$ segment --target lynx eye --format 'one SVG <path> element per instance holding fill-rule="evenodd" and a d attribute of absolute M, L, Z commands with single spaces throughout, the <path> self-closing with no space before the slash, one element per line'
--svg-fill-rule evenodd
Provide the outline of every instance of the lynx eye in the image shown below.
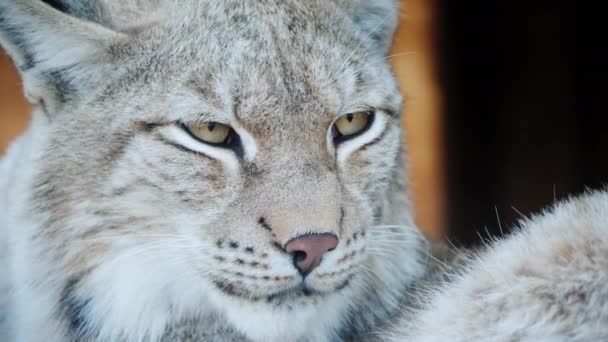
<path fill-rule="evenodd" d="M 198 140 L 211 145 L 228 146 L 233 145 L 236 141 L 238 136 L 230 126 L 215 122 L 207 122 L 205 123 L 182 124 L 182 128 L 188 132 L 193 137 Z"/>
<path fill-rule="evenodd" d="M 333 138 L 335 143 L 350 139 L 366 131 L 370 127 L 374 117 L 374 111 L 362 111 L 347 114 L 342 116 L 336 120 L 332 129 Z"/>

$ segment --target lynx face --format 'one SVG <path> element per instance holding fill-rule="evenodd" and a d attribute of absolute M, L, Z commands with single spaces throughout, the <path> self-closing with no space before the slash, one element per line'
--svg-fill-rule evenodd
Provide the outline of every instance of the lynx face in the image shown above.
<path fill-rule="evenodd" d="M 37 142 L 27 211 L 40 222 L 20 238 L 29 246 L 18 261 L 26 266 L 43 259 L 43 273 L 27 275 L 42 285 L 26 285 L 32 293 L 45 289 L 58 307 L 41 310 L 60 318 L 58 325 L 65 336 L 126 336 L 127 341 L 159 337 L 171 321 L 216 310 L 250 338 L 261 339 L 300 334 L 285 315 L 300 318 L 303 328 L 319 325 L 318 341 L 342 332 L 344 324 L 355 334 L 398 306 L 397 294 L 419 270 L 416 251 L 419 241 L 412 227 L 402 184 L 400 109 L 401 98 L 384 57 L 395 25 L 396 9 L 393 1 L 313 1 L 304 3 L 297 1 L 189 1 L 178 5 L 100 2 L 91 7 L 52 2 L 59 11 L 39 1 L 12 1 L 0 5 L 0 29 L 2 40 L 23 74 L 27 96 L 39 107 L 31 132 Z M 376 305 L 366 319 L 355 318 L 358 305 Z M 275 327 L 259 326 L 262 319 L 274 319 Z"/>

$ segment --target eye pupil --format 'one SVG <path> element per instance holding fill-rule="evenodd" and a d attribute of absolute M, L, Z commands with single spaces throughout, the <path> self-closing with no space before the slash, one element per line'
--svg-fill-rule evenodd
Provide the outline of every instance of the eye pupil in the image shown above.
<path fill-rule="evenodd" d="M 215 129 L 216 125 L 216 123 L 214 122 L 209 122 L 207 126 L 209 131 L 211 132 Z"/>
<path fill-rule="evenodd" d="M 351 114 L 347 114 L 346 117 L 346 119 L 350 122 L 354 121 L 353 120 L 354 116 L 351 112 Z"/>

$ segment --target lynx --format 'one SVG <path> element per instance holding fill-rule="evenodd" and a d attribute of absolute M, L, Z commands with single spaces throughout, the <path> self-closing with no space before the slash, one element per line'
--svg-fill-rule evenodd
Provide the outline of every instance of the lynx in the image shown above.
<path fill-rule="evenodd" d="M 274 341 L 422 341 L 607 340 L 608 276 L 608 195 L 599 193 L 557 206 L 554 211 L 523 223 L 521 231 L 478 252 L 454 253 L 439 261 L 414 225 L 405 181 L 407 162 L 402 149 L 401 96 L 386 59 L 399 14 L 396 0 L 183 0 L 1 0 L 0 5 L 0 41 L 22 76 L 25 94 L 35 109 L 30 127 L 12 146 L 0 164 L 0 340 L 13 342 Z"/>
<path fill-rule="evenodd" d="M 7 231 L 11 293 L 7 318 L 12 341 L 146 341 L 171 340 L 183 322 L 199 322 L 213 340 L 298 341 L 329 341 L 363 335 L 400 309 L 400 297 L 423 271 L 423 240 L 414 227 L 406 191 L 400 121 L 401 95 L 385 58 L 397 23 L 396 1 L 258 0 L 187 1 L 119 0 L 1 0 L 0 5 L 0 39 L 22 76 L 26 96 L 35 106 L 32 124 L 3 159 L 2 229 Z"/>

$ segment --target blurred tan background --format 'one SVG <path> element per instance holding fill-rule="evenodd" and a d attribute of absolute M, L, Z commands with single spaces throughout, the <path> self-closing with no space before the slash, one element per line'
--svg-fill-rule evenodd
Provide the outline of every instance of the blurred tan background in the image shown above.
<path fill-rule="evenodd" d="M 441 132 L 438 93 L 432 62 L 431 29 L 431 19 L 433 15 L 433 0 L 411 0 L 401 7 L 401 24 L 395 40 L 394 48 L 389 58 L 393 65 L 405 96 L 404 121 L 408 131 L 406 137 L 410 158 L 412 195 L 415 205 L 417 223 L 429 236 L 440 237 L 444 224 L 444 206 L 443 183 L 441 169 Z M 23 97 L 19 79 L 7 56 L 0 52 L 0 155 L 4 153 L 8 143 L 26 127 L 31 109 Z"/>
<path fill-rule="evenodd" d="M 31 108 L 25 99 L 23 98 L 21 84 L 19 78 L 8 58 L 0 49 L 0 154 L 3 154 L 8 143 L 26 127 L 29 117 L 29 112 Z"/>
<path fill-rule="evenodd" d="M 404 108 L 403 115 L 407 148 L 410 160 L 410 180 L 417 224 L 429 237 L 442 238 L 445 231 L 446 212 L 443 165 L 443 150 L 440 91 L 436 71 L 433 44 L 433 32 L 436 4 L 434 0 L 402 0 L 401 21 L 395 40 L 390 58 L 404 94 Z"/>

